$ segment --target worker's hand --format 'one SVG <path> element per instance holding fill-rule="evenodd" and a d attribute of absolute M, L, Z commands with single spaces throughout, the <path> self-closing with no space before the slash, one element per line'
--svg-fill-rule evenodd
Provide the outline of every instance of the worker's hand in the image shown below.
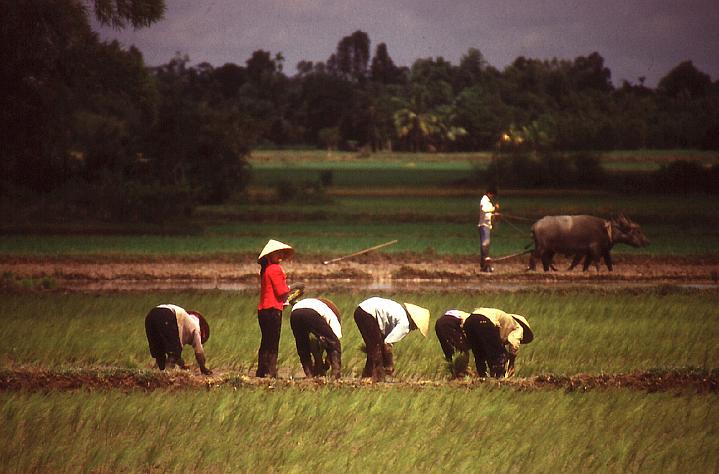
<path fill-rule="evenodd" d="M 287 296 L 286 305 L 291 305 L 296 301 L 304 294 L 305 286 L 303 283 L 298 283 L 290 286 L 290 291 Z"/>

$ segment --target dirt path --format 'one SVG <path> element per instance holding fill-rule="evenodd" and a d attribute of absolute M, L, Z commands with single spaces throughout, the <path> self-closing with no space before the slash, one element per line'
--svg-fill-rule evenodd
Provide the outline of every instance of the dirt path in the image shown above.
<path fill-rule="evenodd" d="M 588 391 L 593 390 L 620 389 L 656 392 L 689 390 L 701 394 L 719 394 L 719 371 L 682 370 L 641 372 L 626 374 L 581 374 L 570 376 L 546 375 L 498 380 L 490 379 L 471 379 L 448 381 L 427 380 L 395 381 L 373 383 L 368 379 L 343 379 L 339 380 L 315 379 L 263 379 L 234 374 L 217 374 L 207 377 L 179 371 L 164 372 L 122 369 L 95 370 L 83 369 L 63 372 L 29 369 L 0 370 L 0 391 L 13 391 L 104 390 L 139 390 L 150 391 L 159 389 L 176 390 L 212 389 L 217 387 L 287 389 L 311 390 L 327 386 L 338 388 L 359 389 L 421 389 L 435 387 L 448 387 L 460 389 L 471 389 L 485 386 L 514 389 L 519 391 L 540 390 Z"/>
<path fill-rule="evenodd" d="M 438 283 L 451 282 L 480 286 L 505 285 L 547 286 L 558 285 L 603 286 L 607 285 L 622 286 L 678 284 L 719 288 L 719 257 L 704 258 L 656 258 L 623 256 L 616 259 L 614 271 L 609 273 L 606 268 L 584 272 L 579 269 L 546 273 L 542 271 L 527 272 L 525 259 L 515 259 L 495 264 L 496 271 L 490 275 L 479 271 L 479 262 L 437 257 L 376 256 L 326 265 L 319 262 L 304 261 L 290 262 L 284 265 L 290 282 L 322 282 L 326 285 L 353 283 L 366 286 L 371 283 L 390 286 L 421 281 Z M 17 278 L 53 278 L 61 288 L 82 288 L 93 282 L 101 289 L 126 289 L 129 281 L 135 289 L 158 287 L 157 283 L 167 283 L 169 287 L 226 288 L 242 288 L 243 284 L 250 288 L 256 287 L 258 266 L 250 259 L 240 259 L 236 262 L 209 260 L 196 260 L 185 262 L 175 259 L 171 260 L 137 261 L 109 260 L 98 257 L 96 261 L 57 259 L 51 261 L 15 260 L 8 258 L 0 260 L 0 273 L 11 274 Z M 557 259 L 558 268 L 567 268 L 567 260 Z"/>

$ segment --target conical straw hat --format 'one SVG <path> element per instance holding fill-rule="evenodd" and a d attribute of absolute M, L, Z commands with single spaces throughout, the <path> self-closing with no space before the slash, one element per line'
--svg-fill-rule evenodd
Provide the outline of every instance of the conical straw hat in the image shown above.
<path fill-rule="evenodd" d="M 527 344 L 533 341 L 534 337 L 534 334 L 525 317 L 520 315 L 512 314 L 510 315 L 522 326 L 523 330 L 523 336 L 521 342 L 523 344 Z"/>
<path fill-rule="evenodd" d="M 270 239 L 257 258 L 258 264 L 262 258 L 267 256 L 272 253 L 280 251 L 284 253 L 283 258 L 286 259 L 290 259 L 294 254 L 294 249 L 290 246 L 281 242 Z"/>
<path fill-rule="evenodd" d="M 403 303 L 406 309 L 413 321 L 424 337 L 427 337 L 429 327 L 430 311 L 422 307 L 409 303 Z"/>

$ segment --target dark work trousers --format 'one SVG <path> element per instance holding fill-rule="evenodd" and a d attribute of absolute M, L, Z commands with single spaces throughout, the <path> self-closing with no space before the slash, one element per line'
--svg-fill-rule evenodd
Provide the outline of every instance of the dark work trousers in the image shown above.
<path fill-rule="evenodd" d="M 392 374 L 394 370 L 392 351 L 391 345 L 384 343 L 384 337 L 380 330 L 377 320 L 371 315 L 358 306 L 354 313 L 354 318 L 365 344 L 367 352 L 367 360 L 361 377 L 371 377 L 375 381 L 383 381 L 386 373 Z"/>
<path fill-rule="evenodd" d="M 499 328 L 486 317 L 478 314 L 472 314 L 466 320 L 464 324 L 464 330 L 468 342 L 474 354 L 477 372 L 480 377 L 487 377 L 487 366 L 489 366 L 490 374 L 494 377 L 498 378 L 503 376 L 505 372 L 506 352 L 500 337 Z"/>
<path fill-rule="evenodd" d="M 322 356 L 322 348 L 326 349 L 333 377 L 339 379 L 341 375 L 341 342 L 324 318 L 313 309 L 305 308 L 291 311 L 290 322 L 296 344 L 297 352 L 305 374 L 308 377 L 324 375 Z M 310 333 L 318 339 L 321 346 L 318 354 L 315 354 L 315 361 L 313 365 L 311 354 Z"/>
<path fill-rule="evenodd" d="M 256 377 L 277 377 L 277 363 L 282 320 L 282 311 L 274 308 L 258 310 L 258 320 L 261 332 L 261 342 L 258 353 L 258 365 L 256 373 Z"/>
<path fill-rule="evenodd" d="M 181 362 L 182 347 L 179 336 L 176 315 L 171 309 L 157 307 L 150 310 L 145 319 L 145 328 L 151 356 L 156 359 L 158 367 L 164 371 L 167 357 L 173 362 L 177 363 Z"/>
<path fill-rule="evenodd" d="M 435 322 L 435 331 L 446 359 L 452 366 L 452 372 L 454 376 L 459 377 L 465 376 L 468 362 L 468 354 L 470 347 L 462 328 L 460 319 L 449 315 L 443 315 Z M 460 352 L 462 357 L 458 358 L 457 364 L 452 363 L 455 352 Z"/>

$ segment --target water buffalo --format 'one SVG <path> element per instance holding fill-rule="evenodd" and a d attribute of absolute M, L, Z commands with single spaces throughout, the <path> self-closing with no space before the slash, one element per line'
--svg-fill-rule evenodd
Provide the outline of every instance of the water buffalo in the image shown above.
<path fill-rule="evenodd" d="M 615 243 L 623 243 L 636 247 L 647 246 L 649 242 L 638 225 L 623 215 L 607 220 L 598 217 L 586 215 L 545 216 L 532 226 L 532 235 L 534 242 L 534 249 L 529 262 L 529 270 L 535 270 L 537 258 L 542 261 L 544 271 L 548 271 L 552 263 L 552 259 L 555 253 L 575 256 L 569 269 L 573 269 L 584 256 L 583 270 L 586 271 L 590 263 L 594 263 L 598 271 L 601 257 L 603 257 L 609 271 L 613 270 L 610 251 Z"/>

